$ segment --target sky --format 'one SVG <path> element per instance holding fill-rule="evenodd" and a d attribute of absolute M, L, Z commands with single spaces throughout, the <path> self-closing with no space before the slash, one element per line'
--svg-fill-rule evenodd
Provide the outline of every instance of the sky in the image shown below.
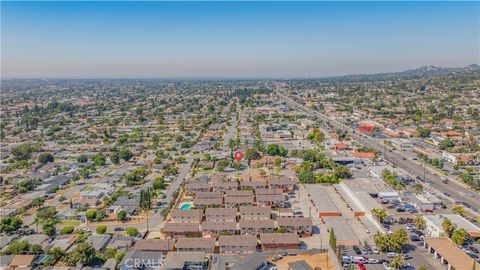
<path fill-rule="evenodd" d="M 335 75 L 400 71 L 427 65 L 455 67 L 480 63 L 480 2 L 7 2 L 1 1 L 1 78 L 158 78 L 273 77 L 278 78 L 305 77 L 319 77 Z"/>

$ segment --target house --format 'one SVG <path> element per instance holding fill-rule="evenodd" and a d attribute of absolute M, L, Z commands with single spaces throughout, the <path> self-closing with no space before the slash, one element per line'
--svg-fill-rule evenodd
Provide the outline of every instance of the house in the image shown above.
<path fill-rule="evenodd" d="M 208 270 L 208 260 L 204 252 L 169 252 L 166 257 L 163 265 L 160 269 L 169 270 Z"/>
<path fill-rule="evenodd" d="M 261 250 L 264 252 L 269 251 L 279 251 L 299 249 L 300 245 L 299 235 L 295 233 L 260 233 Z"/>
<path fill-rule="evenodd" d="M 228 190 L 225 192 L 225 196 L 228 197 L 253 197 L 253 191 L 251 190 Z"/>
<path fill-rule="evenodd" d="M 162 252 L 148 251 L 144 251 L 132 249 L 133 250 L 128 251 L 123 258 L 119 264 L 118 267 L 119 270 L 123 270 L 142 269 L 148 270 L 159 269 L 162 264 L 163 260 L 165 256 Z"/>
<path fill-rule="evenodd" d="M 258 197 L 258 195 L 271 195 L 280 194 L 284 194 L 284 192 L 282 188 L 266 188 L 264 189 L 257 189 L 256 188 L 255 193 Z"/>
<path fill-rule="evenodd" d="M 302 235 L 310 236 L 312 233 L 312 228 L 313 224 L 311 218 L 307 217 L 278 217 L 276 220 L 278 227 L 284 228 L 286 232 L 293 232 Z"/>
<path fill-rule="evenodd" d="M 141 239 L 136 241 L 135 244 L 133 248 L 134 250 L 149 251 L 160 252 L 164 254 L 168 253 L 168 252 L 173 250 L 175 243 L 175 241 L 167 238 L 168 239 Z"/>
<path fill-rule="evenodd" d="M 203 208 L 210 207 L 221 206 L 223 203 L 223 197 L 219 197 L 221 198 L 196 198 L 193 200 L 193 204 L 194 204 L 196 208 Z"/>
<path fill-rule="evenodd" d="M 216 198 L 223 198 L 223 192 L 198 192 L 195 194 L 195 198 L 209 199 Z"/>
<path fill-rule="evenodd" d="M 193 195 L 197 193 L 198 192 L 206 192 L 210 191 L 210 184 L 202 182 L 197 182 L 191 181 L 193 182 L 188 182 L 185 186 L 185 191 L 186 195 Z"/>
<path fill-rule="evenodd" d="M 216 182 L 213 182 L 211 183 L 212 191 L 223 192 L 223 191 L 236 190 L 238 189 L 238 182 L 234 181 L 220 181 Z"/>
<path fill-rule="evenodd" d="M 243 270 L 260 269 L 264 269 L 267 265 L 267 255 L 259 252 L 254 252 L 246 254 L 219 254 L 212 256 L 210 270 Z"/>
<path fill-rule="evenodd" d="M 282 208 L 285 207 L 286 199 L 285 195 L 281 194 L 276 194 L 274 195 L 257 195 L 256 198 L 256 202 L 257 206 L 273 206 Z"/>
<path fill-rule="evenodd" d="M 243 196 L 229 196 L 225 197 L 225 206 L 230 207 L 237 207 L 247 205 L 253 205 L 254 201 L 254 199 L 253 195 L 247 197 Z"/>
<path fill-rule="evenodd" d="M 72 203 L 73 209 L 90 208 L 92 208 L 100 204 L 100 201 L 96 198 L 84 198 L 78 197 L 80 198 L 74 198 L 72 199 Z"/>
<path fill-rule="evenodd" d="M 76 238 L 75 235 L 58 235 L 50 244 L 50 245 L 49 249 L 54 248 L 60 248 L 60 249 L 65 251 L 69 249 L 74 243 Z"/>
<path fill-rule="evenodd" d="M 253 234 L 266 233 L 273 232 L 275 228 L 275 224 L 273 220 L 269 219 L 241 219 L 239 222 L 239 226 L 242 234 Z"/>
<path fill-rule="evenodd" d="M 199 236 L 199 223 L 177 223 L 169 221 L 164 225 L 163 232 L 166 236 L 171 237 L 190 236 L 194 237 L 195 236 Z"/>
<path fill-rule="evenodd" d="M 200 237 L 192 238 L 180 237 L 177 241 L 175 245 L 177 251 L 203 252 L 208 253 L 214 253 L 215 248 L 216 240 L 215 238 L 204 238 Z"/>
<path fill-rule="evenodd" d="M 111 238 L 111 236 L 109 235 L 91 235 L 87 238 L 86 242 L 90 244 L 95 250 L 100 251 L 105 249 Z"/>
<path fill-rule="evenodd" d="M 274 176 L 273 179 L 268 180 L 268 183 L 269 187 L 274 189 L 279 188 L 283 190 L 285 192 L 290 192 L 295 190 L 296 181 L 293 180 L 286 176 Z"/>
<path fill-rule="evenodd" d="M 245 220 L 249 219 L 253 219 L 255 220 L 257 219 L 266 220 L 270 219 L 271 215 L 271 208 L 269 207 L 249 206 L 240 206 L 239 212 L 240 212 L 241 219 Z"/>
<path fill-rule="evenodd" d="M 117 265 L 117 262 L 115 258 L 111 258 L 107 260 L 106 261 L 102 266 L 102 270 L 115 270 Z"/>
<path fill-rule="evenodd" d="M 187 222 L 200 223 L 202 219 L 202 212 L 204 212 L 200 209 L 191 209 L 185 210 L 175 209 L 171 211 L 171 221 L 174 222 Z"/>
<path fill-rule="evenodd" d="M 116 234 L 112 236 L 112 237 L 106 248 L 107 249 L 123 250 L 124 251 L 129 250 L 132 245 L 134 241 L 134 238 L 130 236 L 126 236 L 118 234 Z"/>
<path fill-rule="evenodd" d="M 139 204 L 139 197 L 131 198 L 129 198 L 125 196 L 122 196 L 117 198 L 117 199 L 107 210 L 112 211 L 110 212 L 116 213 L 120 210 L 124 210 L 128 215 L 134 215 L 137 211 Z"/>
<path fill-rule="evenodd" d="M 9 269 L 23 268 L 23 269 L 32 267 L 34 261 L 37 256 L 35 255 L 14 255 L 9 265 Z"/>
<path fill-rule="evenodd" d="M 42 246 L 43 249 L 45 249 L 49 246 L 50 242 L 50 237 L 44 234 L 35 234 L 31 235 L 26 235 L 21 238 L 20 237 L 20 241 L 27 241 L 30 245 L 34 245 L 36 244 Z"/>
<path fill-rule="evenodd" d="M 254 190 L 259 189 L 263 189 L 267 187 L 267 183 L 266 182 L 252 181 L 241 181 L 239 185 L 241 190 L 251 189 Z"/>
<path fill-rule="evenodd" d="M 208 221 L 236 221 L 237 210 L 233 208 L 207 208 L 205 211 L 205 220 Z"/>
<path fill-rule="evenodd" d="M 205 236 L 217 235 L 224 234 L 233 235 L 236 233 L 237 227 L 237 223 L 234 221 L 206 221 L 201 224 L 202 235 Z"/>
<path fill-rule="evenodd" d="M 257 240 L 256 236 L 250 235 L 230 235 L 232 236 L 225 235 L 221 235 L 218 240 L 219 249 L 220 253 L 236 253 L 255 252 L 257 249 Z"/>

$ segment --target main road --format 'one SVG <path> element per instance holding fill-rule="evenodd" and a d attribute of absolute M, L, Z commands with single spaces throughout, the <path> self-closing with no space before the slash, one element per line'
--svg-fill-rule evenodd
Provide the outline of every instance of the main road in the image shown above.
<path fill-rule="evenodd" d="M 405 155 L 386 148 L 383 142 L 357 132 L 352 128 L 334 119 L 328 117 L 321 113 L 303 105 L 295 101 L 291 98 L 282 89 L 277 89 L 276 94 L 291 106 L 302 110 L 313 116 L 316 116 L 332 127 L 348 133 L 350 137 L 367 147 L 373 148 L 383 154 L 385 159 L 398 167 L 403 169 L 411 174 L 419 177 L 431 186 L 432 189 L 437 190 L 442 193 L 441 196 L 453 202 L 464 202 L 469 205 L 468 209 L 476 215 L 480 210 L 480 198 L 477 192 L 473 191 L 455 179 L 451 178 L 447 184 L 442 182 L 439 176 L 428 168 L 426 168 L 422 165 L 409 159 Z"/>

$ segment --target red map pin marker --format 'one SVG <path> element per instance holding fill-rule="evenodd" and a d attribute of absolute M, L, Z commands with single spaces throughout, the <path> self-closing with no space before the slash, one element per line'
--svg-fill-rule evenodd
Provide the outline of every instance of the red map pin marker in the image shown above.
<path fill-rule="evenodd" d="M 234 153 L 234 159 L 238 161 L 241 161 L 242 160 L 244 156 L 243 152 L 239 151 L 238 151 Z"/>

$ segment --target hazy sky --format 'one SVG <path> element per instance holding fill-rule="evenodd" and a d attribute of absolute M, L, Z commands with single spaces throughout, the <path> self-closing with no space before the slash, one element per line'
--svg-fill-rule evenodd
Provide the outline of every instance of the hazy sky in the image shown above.
<path fill-rule="evenodd" d="M 322 76 L 353 73 L 366 73 L 396 71 L 427 65 L 462 66 L 480 62 L 480 2 L 274 2 L 34 2 L 1 2 L 1 77 L 130 77 L 243 77 L 247 76 L 302 77 Z"/>

